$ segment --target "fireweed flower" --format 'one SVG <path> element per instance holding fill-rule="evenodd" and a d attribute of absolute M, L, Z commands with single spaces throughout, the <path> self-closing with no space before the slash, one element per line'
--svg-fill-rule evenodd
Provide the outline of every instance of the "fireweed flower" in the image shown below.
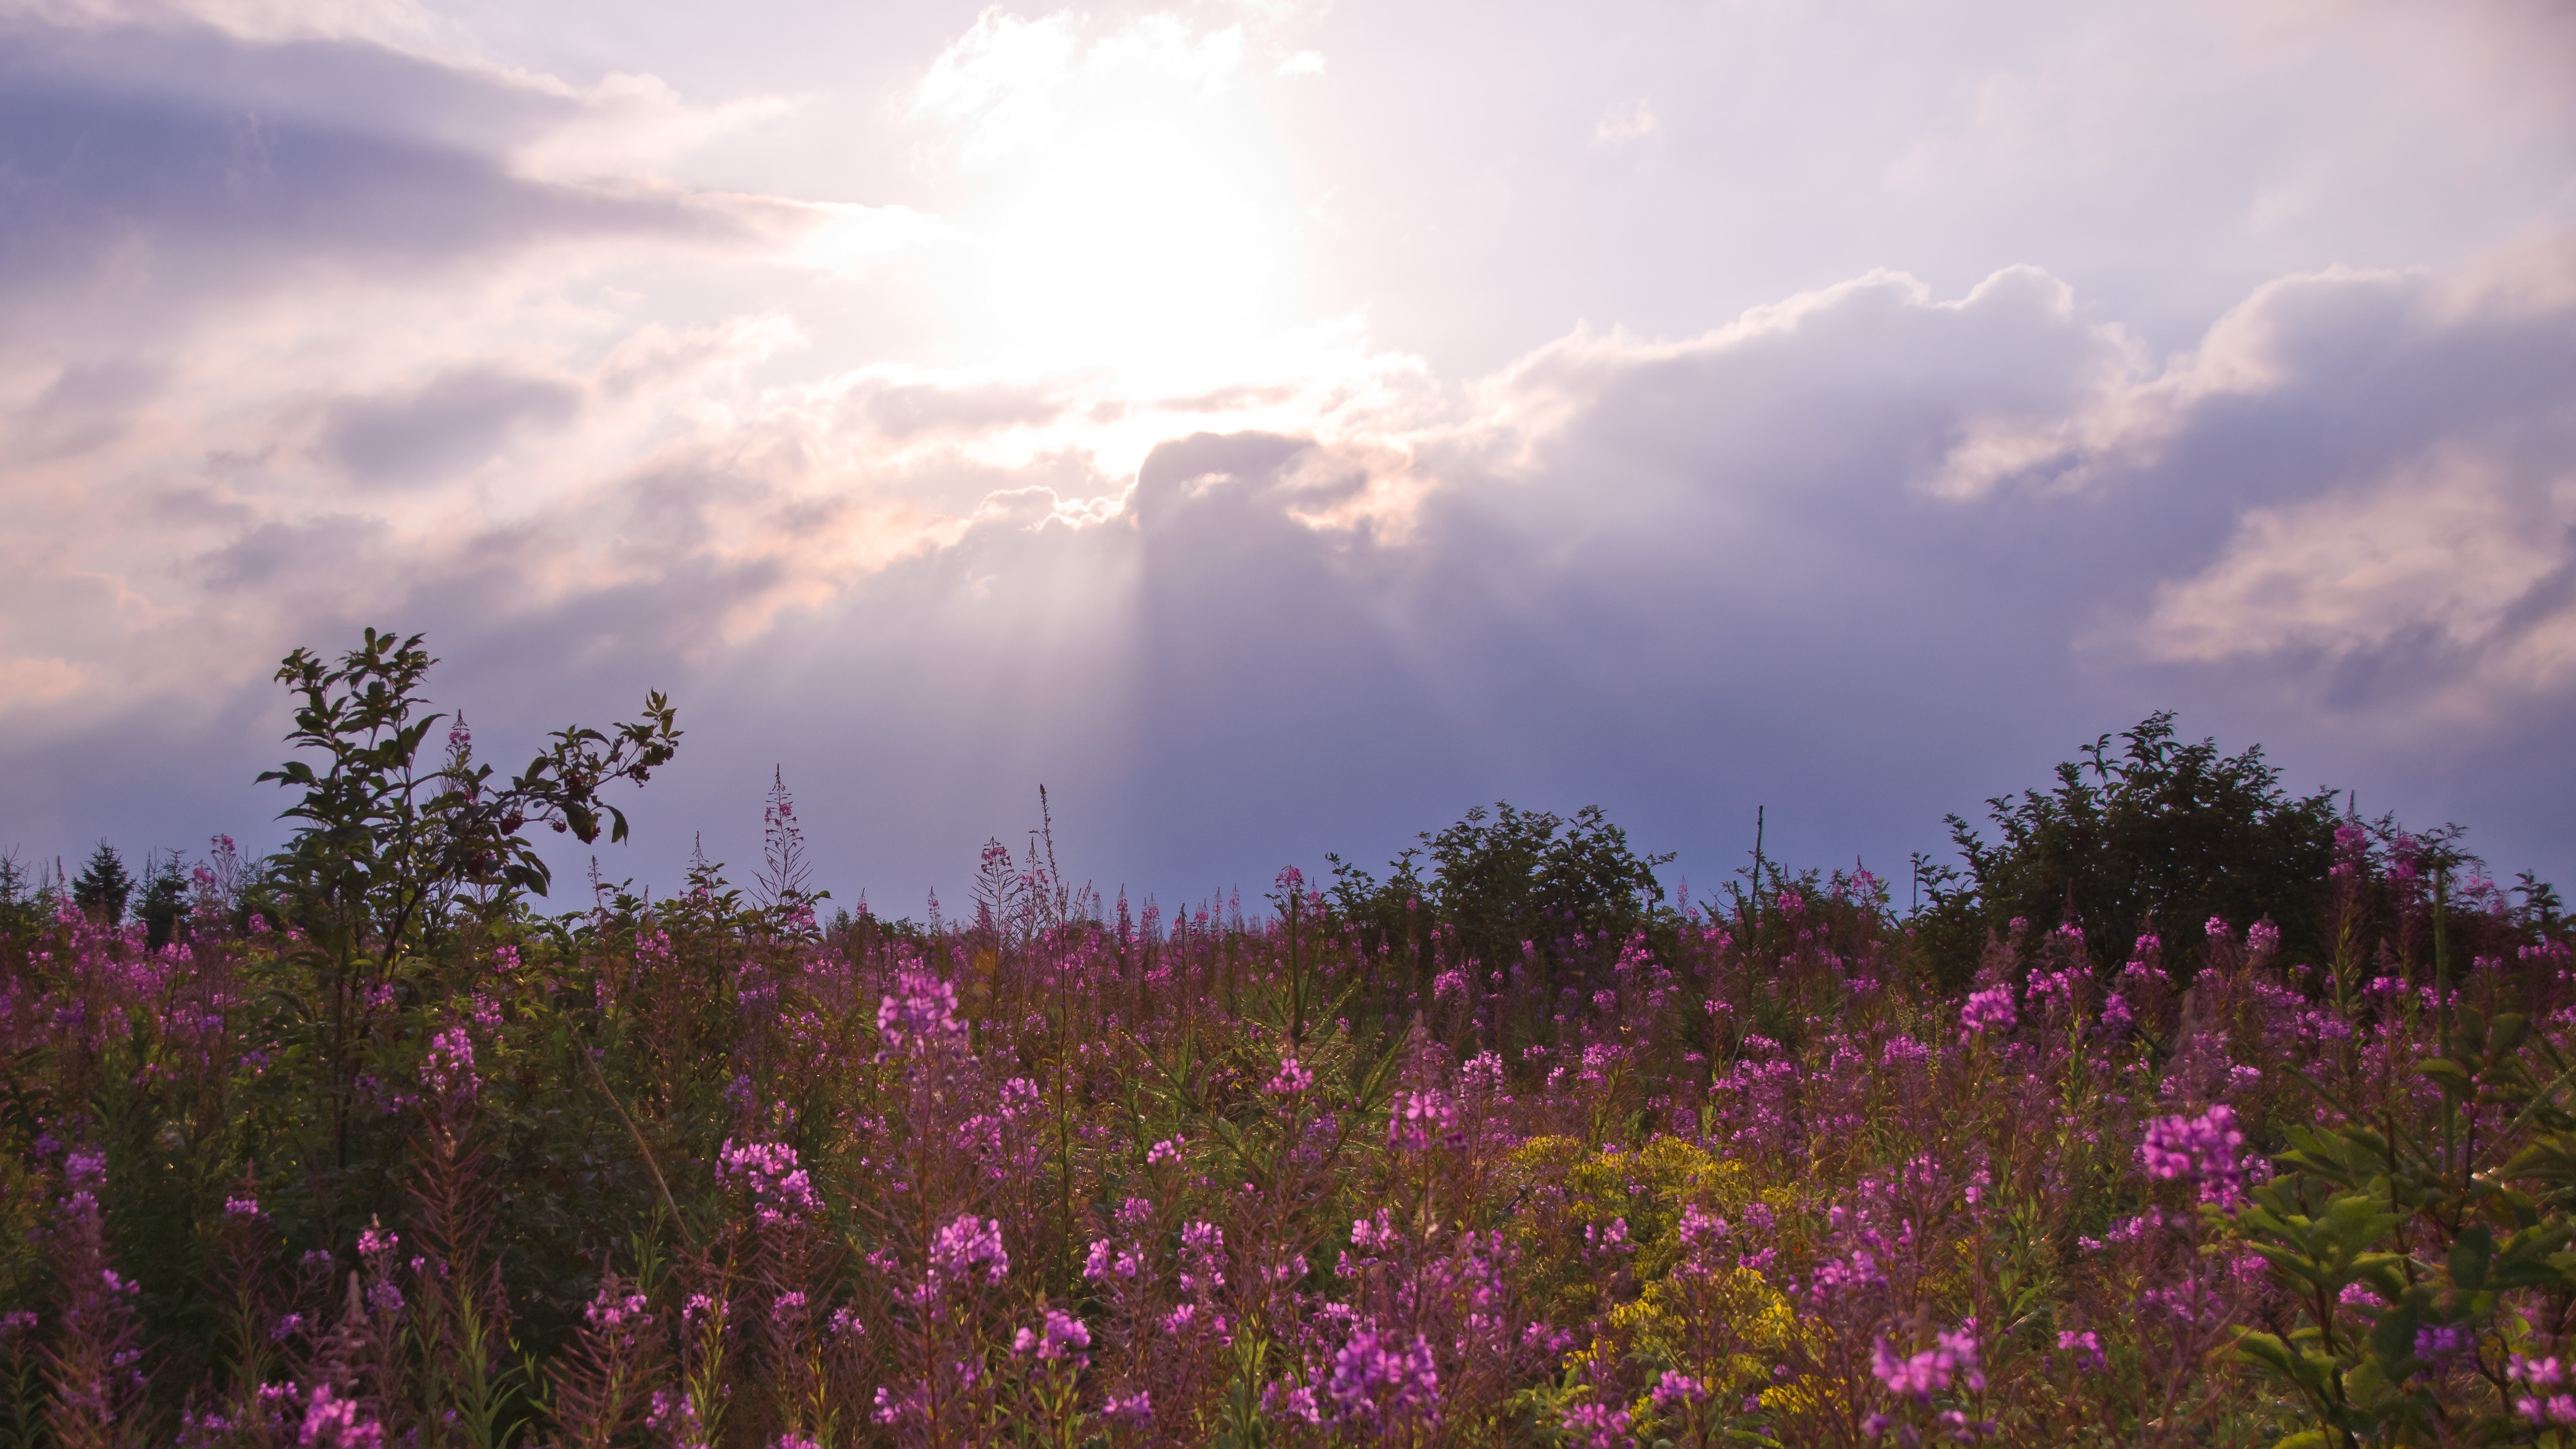
<path fill-rule="evenodd" d="M 1384 1422 L 1412 1413 L 1437 1415 L 1438 1381 L 1435 1361 L 1427 1340 L 1418 1334 L 1409 1347 L 1401 1346 L 1395 1336 L 1362 1326 L 1336 1353 L 1326 1392 L 1338 1420 Z"/>
<path fill-rule="evenodd" d="M 765 1225 L 799 1222 L 821 1209 L 807 1172 L 800 1167 L 794 1148 L 781 1144 L 751 1142 L 738 1144 L 728 1137 L 722 1145 L 716 1163 L 718 1180 L 738 1184 L 750 1195 L 756 1216 Z"/>
<path fill-rule="evenodd" d="M 1013 1352 L 1044 1362 L 1069 1361 L 1078 1368 L 1088 1364 L 1087 1350 L 1091 1345 L 1090 1331 L 1082 1321 L 1055 1309 L 1048 1309 L 1039 1328 L 1019 1328 L 1014 1340 Z"/>
<path fill-rule="evenodd" d="M 2017 1022 L 2017 1015 L 2011 991 L 2008 987 L 1994 987 L 1972 993 L 1961 1007 L 1962 1040 L 1963 1044 L 1990 1030 L 1999 1034 L 2010 1032 Z"/>
<path fill-rule="evenodd" d="M 2557 1391 L 2567 1382 L 2567 1370 L 2558 1357 L 2534 1359 L 2515 1353 L 2509 1360 L 2505 1377 L 2520 1390 L 2513 1398 L 2514 1410 L 2533 1425 L 2576 1426 L 2576 1396 Z"/>
<path fill-rule="evenodd" d="M 1982 1391 L 1986 1386 L 1972 1320 L 1964 1323 L 1956 1330 L 1937 1334 L 1935 1346 L 1901 1359 L 1883 1337 L 1873 1342 L 1872 1375 L 1893 1394 L 1913 1397 L 1919 1404 L 1928 1403 L 1933 1392 L 1949 1390 L 1955 1381 L 1972 1390 Z"/>
<path fill-rule="evenodd" d="M 1148 1166 L 1158 1166 L 1168 1163 L 1180 1162 L 1187 1140 L 1179 1136 L 1155 1142 L 1148 1150 L 1146 1159 Z"/>
<path fill-rule="evenodd" d="M 473 1044 L 467 1032 L 461 1027 L 452 1027 L 433 1036 L 421 1067 L 421 1085 L 431 1096 L 459 1102 L 474 1100 L 479 1090 L 479 1078 L 475 1073 Z"/>
<path fill-rule="evenodd" d="M 2472 1333 L 2465 1325 L 2420 1325 L 2417 1330 L 2413 1347 L 2413 1357 L 2432 1363 L 2453 1356 L 2470 1349 L 2473 1341 Z"/>
<path fill-rule="evenodd" d="M 960 1216 L 936 1232 L 930 1250 L 931 1284 L 966 1281 L 977 1264 L 984 1265 L 987 1284 L 998 1284 L 1007 1276 L 1009 1264 L 998 1219 L 978 1219 L 971 1213 Z"/>
<path fill-rule="evenodd" d="M 1598 1403 L 1588 1402 L 1566 1408 L 1560 1416 L 1560 1425 L 1568 1442 L 1584 1449 L 1616 1449 L 1627 1442 L 1633 1420 L 1629 1413 Z"/>
<path fill-rule="evenodd" d="M 1295 1057 L 1283 1058 L 1276 1074 L 1266 1085 L 1266 1090 L 1275 1096 L 1292 1097 L 1301 1094 L 1313 1086 L 1315 1079 L 1312 1072 L 1302 1066 Z"/>
<path fill-rule="evenodd" d="M 962 1044 L 967 1028 L 957 1017 L 958 1002 L 954 986 L 929 971 L 898 971 L 895 993 L 881 997 L 877 1020 L 880 1034 L 889 1047 L 899 1051 L 914 1049 L 934 1050 Z"/>
<path fill-rule="evenodd" d="M 314 1385 L 296 1441 L 300 1449 L 377 1449 L 384 1443 L 381 1426 L 362 1417 L 357 1401 L 336 1396 L 328 1382 Z"/>
<path fill-rule="evenodd" d="M 2231 1207 L 2242 1200 L 2246 1170 L 2243 1151 L 2244 1139 L 2231 1108 L 2222 1103 L 2211 1107 L 2198 1117 L 2179 1115 L 2149 1121 L 2137 1157 L 2149 1175 L 2161 1179 L 2199 1183 L 2202 1202 Z"/>
<path fill-rule="evenodd" d="M 2134 1025 L 2134 1018 L 2127 1000 L 2122 993 L 2116 991 L 2106 994 L 2099 1019 L 2101 1031 L 2115 1038 L 2124 1036 Z"/>
<path fill-rule="evenodd" d="M 1650 1403 L 1660 1413 L 1669 1413 L 1676 1409 L 1706 1399 L 1709 1393 L 1707 1385 L 1701 1381 L 1677 1371 L 1666 1370 L 1650 1393 Z"/>
<path fill-rule="evenodd" d="M 1455 1109 L 1448 1097 L 1436 1089 L 1417 1092 L 1397 1092 L 1391 1105 L 1388 1143 L 1390 1150 L 1421 1152 L 1447 1137 L 1454 1125 Z"/>
<path fill-rule="evenodd" d="M 614 1331 L 631 1322 L 642 1321 L 647 1309 L 647 1297 L 641 1293 L 621 1294 L 615 1291 L 615 1284 L 604 1283 L 584 1312 L 585 1321 L 603 1331 Z"/>

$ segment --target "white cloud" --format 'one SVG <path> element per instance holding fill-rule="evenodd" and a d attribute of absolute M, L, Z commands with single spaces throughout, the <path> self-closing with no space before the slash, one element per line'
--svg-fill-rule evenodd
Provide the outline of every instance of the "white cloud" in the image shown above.
<path fill-rule="evenodd" d="M 2243 518 L 2219 559 L 2195 575 L 2162 589 L 2140 635 L 2152 658 L 2205 663 L 2264 656 L 2319 656 L 2330 664 L 2365 652 L 2418 644 L 2473 660 L 2472 689 L 2436 691 L 2445 703 L 2480 710 L 2494 688 L 2518 694 L 2576 683 L 2576 606 L 2542 599 L 2539 589 L 2576 571 L 2576 473 L 2519 477 L 2467 449 L 2452 447 L 2393 469 L 2387 477 L 2301 503 L 2252 510 Z"/>
<path fill-rule="evenodd" d="M 1592 134 L 1592 144 L 1599 149 L 1617 149 L 1650 140 L 1662 131 L 1662 123 L 1648 100 L 1642 99 L 1612 108 L 1595 123 Z"/>
<path fill-rule="evenodd" d="M 990 160 L 1047 140 L 1065 123 L 1068 111 L 1094 104 L 1101 89 L 1121 90 L 1142 85 L 1199 96 L 1223 86 L 1242 69 L 1246 39 L 1240 25 L 1201 31 L 1172 13 L 1150 13 L 1086 42 L 1084 21 L 1069 10 L 1032 21 L 995 7 L 983 11 L 973 26 L 936 58 L 913 91 L 913 117 L 940 123 L 959 135 L 967 160 Z"/>

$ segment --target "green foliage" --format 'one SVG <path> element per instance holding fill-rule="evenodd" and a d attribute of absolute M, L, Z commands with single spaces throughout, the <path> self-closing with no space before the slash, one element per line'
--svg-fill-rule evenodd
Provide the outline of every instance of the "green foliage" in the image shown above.
<path fill-rule="evenodd" d="M 1491 816 L 1480 806 L 1436 835 L 1425 832 L 1392 862 L 1385 882 L 1334 855 L 1332 901 L 1342 919 L 1361 928 L 1365 942 L 1405 945 L 1427 965 L 1433 928 L 1454 933 L 1457 954 L 1495 967 L 1519 959 L 1526 942 L 1550 965 L 1562 959 L 1573 936 L 1618 939 L 1650 922 L 1665 896 L 1654 870 L 1674 857 L 1670 854 L 1639 856 L 1599 806 L 1585 806 L 1570 819 L 1498 803 Z M 1421 874 L 1426 855 L 1431 875 Z"/>
<path fill-rule="evenodd" d="M 363 936 L 397 953 L 425 926 L 434 926 L 469 890 L 480 905 L 502 904 L 519 892 L 545 895 L 551 872 L 523 831 L 539 822 L 588 844 L 597 840 L 605 823 L 612 841 L 626 838 L 627 820 L 598 794 L 612 780 L 642 782 L 677 752 L 673 710 L 659 692 L 651 694 L 640 717 L 608 734 L 578 725 L 558 732 L 524 772 L 495 789 L 492 767 L 475 763 L 462 719 L 449 732 L 444 762 L 433 767 L 420 757 L 429 734 L 444 715 L 428 712 L 419 686 L 435 661 L 411 638 L 367 629 L 363 643 L 332 665 L 301 647 L 285 658 L 275 677 L 301 698 L 289 742 L 323 757 L 322 768 L 298 758 L 258 777 L 304 792 L 281 816 L 302 822 L 288 846 L 271 864 L 270 885 L 342 951 Z"/>
<path fill-rule="evenodd" d="M 146 925 L 148 947 L 156 951 L 171 944 L 186 906 L 188 883 L 180 870 L 176 851 L 156 858 L 147 856 L 142 894 L 135 916 Z"/>
<path fill-rule="evenodd" d="M 39 918 L 37 894 L 31 885 L 29 875 L 13 849 L 0 854 L 0 938 L 19 938 L 32 934 Z"/>
<path fill-rule="evenodd" d="M 2328 873 L 2335 860 L 2336 791 L 2291 796 L 2257 746 L 2227 757 L 2210 738 L 2190 745 L 2175 738 L 2173 711 L 2161 711 L 2115 737 L 2105 734 L 2057 769 L 2054 789 L 1991 798 L 1986 805 L 1999 839 L 1989 842 L 1961 816 L 1948 817 L 1953 839 L 1968 866 L 1964 885 L 1941 867 L 1923 871 L 1932 899 L 1920 928 L 1947 978 L 1965 980 L 1986 940 L 2020 917 L 2041 932 L 2072 920 L 2082 925 L 2096 965 L 2114 969 L 2140 934 L 2154 931 L 2196 941 L 2201 923 L 2214 915 L 2243 926 L 2269 915 L 2294 951 L 2314 950 Z"/>
<path fill-rule="evenodd" d="M 102 838 L 72 886 L 72 896 L 75 906 L 85 914 L 111 925 L 121 923 L 134 883 L 118 852 Z"/>
<path fill-rule="evenodd" d="M 2281 1284 L 2296 1321 L 2241 1335 L 2236 1350 L 2300 1396 L 2311 1424 L 2280 1445 L 2523 1443 L 2508 1368 L 2576 1314 L 2576 1219 L 2576 1113 L 2565 1103 L 2576 1062 L 2517 1011 L 2480 1009 L 2453 996 L 2448 963 L 2437 950 L 2435 1051 L 2412 1066 L 2439 1094 L 2427 1111 L 2361 1114 L 2328 1082 L 2306 1083 L 2330 1110 L 2321 1124 L 2291 1126 L 2273 1178 L 2228 1217 Z"/>

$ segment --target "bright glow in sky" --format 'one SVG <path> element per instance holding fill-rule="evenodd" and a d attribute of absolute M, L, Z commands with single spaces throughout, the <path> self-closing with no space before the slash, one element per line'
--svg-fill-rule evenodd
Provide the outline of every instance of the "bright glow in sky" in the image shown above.
<path fill-rule="evenodd" d="M 1792 859 L 1897 866 L 1941 821 L 2154 710 L 2415 821 L 2463 820 L 2501 868 L 2576 874 L 2556 808 L 2576 779 L 2576 101 L 2576 19 L 2542 3 L 1827 4 L 1764 0 L 1587 6 L 1191 0 L 1100 7 L 254 0 L 0 0 L 0 843 L 34 855 L 276 837 L 255 773 L 282 730 L 273 661 L 375 624 L 429 631 L 450 699 L 498 754 L 667 687 L 690 735 L 616 871 L 668 883 L 698 830 L 716 855 L 748 859 L 769 770 L 783 764 L 837 890 L 905 909 L 1026 823 L 1041 780 L 1086 874 L 1173 894 L 1253 881 L 1334 848 L 1366 860 L 1495 797 L 1562 811 L 1597 800 L 1706 883 L 1730 867 L 1758 803 Z"/>

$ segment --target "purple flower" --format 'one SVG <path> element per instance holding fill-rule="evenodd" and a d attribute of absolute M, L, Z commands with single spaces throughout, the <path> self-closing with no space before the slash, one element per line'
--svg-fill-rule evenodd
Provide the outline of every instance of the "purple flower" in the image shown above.
<path fill-rule="evenodd" d="M 895 993 L 882 997 L 877 1019 L 880 1034 L 889 1046 L 897 1050 L 919 1048 L 934 1050 L 962 1043 L 967 1028 L 957 1017 L 958 1001 L 954 986 L 929 971 L 898 971 Z"/>
<path fill-rule="evenodd" d="M 1426 1339 L 1417 1334 L 1409 1347 L 1401 1345 L 1395 1335 L 1361 1326 L 1336 1353 L 1326 1391 L 1338 1420 L 1384 1423 L 1410 1413 L 1437 1414 L 1438 1378 L 1433 1354 Z"/>
<path fill-rule="evenodd" d="M 435 1097 L 460 1102 L 474 1100 L 479 1090 L 479 1079 L 476 1075 L 473 1042 L 463 1027 L 452 1027 L 433 1036 L 422 1063 L 421 1078 L 423 1088 Z"/>
<path fill-rule="evenodd" d="M 1650 1395 L 1650 1403 L 1661 1414 L 1708 1398 L 1709 1389 L 1705 1383 L 1682 1373 L 1668 1370 L 1663 1373 Z"/>
<path fill-rule="evenodd" d="M 1419 1152 L 1446 1138 L 1454 1127 L 1455 1109 L 1449 1098 L 1437 1088 L 1419 1092 L 1397 1092 L 1391 1105 L 1389 1125 L 1389 1146 L 1391 1150 Z"/>
<path fill-rule="evenodd" d="M 1982 1390 L 1987 1386 L 1971 1321 L 1954 1331 L 1937 1334 L 1935 1346 L 1901 1359 L 1883 1338 L 1874 1342 L 1872 1369 L 1874 1375 L 1891 1393 L 1914 1396 L 1918 1403 L 1927 1403 L 1934 1392 L 1949 1389 L 1956 1380 L 1972 1390 Z"/>
<path fill-rule="evenodd" d="M 2148 1124 L 2137 1157 L 2150 1175 L 2156 1178 L 2200 1183 L 2202 1201 L 2228 1207 L 2242 1201 L 2246 1171 L 2243 1151 L 2244 1135 L 2237 1127 L 2234 1111 L 2222 1102 L 2197 1117 L 2182 1115 L 2153 1119 Z"/>
<path fill-rule="evenodd" d="M 1277 1072 L 1267 1085 L 1266 1090 L 1275 1095 L 1286 1097 L 1297 1096 L 1314 1086 L 1315 1076 L 1294 1057 L 1283 1058 Z"/>
<path fill-rule="evenodd" d="M 998 1284 L 1007 1276 L 1009 1264 L 998 1219 L 978 1219 L 971 1213 L 960 1216 L 936 1232 L 930 1251 L 930 1265 L 933 1281 L 966 1281 L 975 1265 L 983 1264 L 987 1283 Z"/>
<path fill-rule="evenodd" d="M 751 1142 L 738 1143 L 728 1137 L 722 1145 L 716 1165 L 719 1181 L 738 1182 L 750 1194 L 756 1217 L 765 1224 L 795 1223 L 820 1210 L 820 1203 L 812 1187 L 809 1174 L 799 1166 L 796 1150 L 783 1144 Z"/>
<path fill-rule="evenodd" d="M 2016 1023 L 2017 1015 L 2010 988 L 2001 986 L 1973 992 L 1961 1008 L 1962 1042 L 1966 1042 L 1985 1032 L 2009 1033 Z"/>
<path fill-rule="evenodd" d="M 362 1417 L 356 1400 L 336 1397 L 329 1383 L 315 1384 L 308 1400 L 297 1440 L 300 1449 L 379 1449 L 383 1442 L 383 1433 L 379 1425 Z"/>
<path fill-rule="evenodd" d="M 1585 1449 L 1615 1449 L 1626 1442 L 1633 1421 L 1628 1413 L 1597 1403 L 1585 1403 L 1565 1408 L 1560 1417 L 1560 1424 L 1568 1441 Z"/>
<path fill-rule="evenodd" d="M 2436 1362 L 2468 1350 L 2473 1342 L 2471 1332 L 2463 1325 L 2423 1325 L 2418 1328 L 2413 1347 L 2413 1357 L 2428 1362 Z"/>
<path fill-rule="evenodd" d="M 618 1291 L 620 1285 L 612 1278 L 603 1282 L 585 1312 L 585 1320 L 603 1332 L 612 1332 L 632 1321 L 640 1321 L 646 1313 L 647 1299 L 643 1294 L 623 1294 Z"/>
<path fill-rule="evenodd" d="M 1042 1362 L 1070 1361 L 1078 1367 L 1088 1364 L 1086 1350 L 1090 1347 L 1091 1339 L 1086 1325 L 1080 1320 L 1055 1309 L 1047 1309 L 1040 1327 L 1033 1329 L 1025 1327 L 1018 1330 L 1013 1345 L 1014 1353 L 1032 1356 Z"/>

